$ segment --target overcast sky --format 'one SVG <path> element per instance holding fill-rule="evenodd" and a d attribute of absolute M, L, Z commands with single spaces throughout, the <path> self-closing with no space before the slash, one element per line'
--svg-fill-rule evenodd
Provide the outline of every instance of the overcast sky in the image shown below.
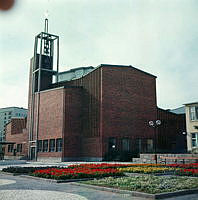
<path fill-rule="evenodd" d="M 0 108 L 10 106 L 17 106 L 27 108 L 28 92 L 29 61 L 33 54 L 34 36 L 44 30 L 44 14 L 48 9 L 49 13 L 49 32 L 60 36 L 60 71 L 64 71 L 72 68 L 84 66 L 96 66 L 103 64 L 131 65 L 152 74 L 157 76 L 157 98 L 158 106 L 165 109 L 179 107 L 186 103 L 198 101 L 197 82 L 198 70 L 198 0 L 19 0 L 16 3 L 13 9 L 7 12 L 0 12 Z"/>

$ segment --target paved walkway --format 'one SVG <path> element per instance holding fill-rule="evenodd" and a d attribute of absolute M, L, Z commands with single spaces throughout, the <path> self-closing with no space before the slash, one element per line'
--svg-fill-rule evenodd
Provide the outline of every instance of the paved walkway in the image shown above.
<path fill-rule="evenodd" d="M 0 173 L 0 200 L 58 200 L 106 200 L 104 199 L 111 200 L 147 200 L 144 198 L 135 197 L 128 195 L 120 194 L 104 191 L 100 191 L 89 188 L 82 187 L 70 184 L 71 183 L 60 183 L 50 182 L 42 180 L 37 180 L 24 177 L 7 175 Z M 168 200 L 198 200 L 198 194 L 193 195 L 188 195 L 180 197 L 176 197 L 167 199 Z M 41 165 L 38 163 L 34 163 L 32 164 L 27 164 L 30 166 Z M 61 163 L 67 165 L 70 163 Z M 50 164 L 45 164 L 48 166 Z"/>

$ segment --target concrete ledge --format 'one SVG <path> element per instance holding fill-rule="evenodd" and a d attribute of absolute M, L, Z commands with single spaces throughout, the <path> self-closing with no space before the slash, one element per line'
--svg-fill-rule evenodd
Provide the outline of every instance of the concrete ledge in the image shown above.
<path fill-rule="evenodd" d="M 3 171 L 0 171 L 0 174 L 3 174 L 4 175 L 16 176 L 19 175 L 19 174 L 16 173 L 4 172 Z M 21 175 L 21 174 L 20 174 Z"/>
<path fill-rule="evenodd" d="M 104 159 L 101 157 L 76 157 L 78 158 L 74 157 L 64 157 L 63 160 L 63 162 L 71 161 L 75 161 L 88 162 L 100 162 Z"/>
<path fill-rule="evenodd" d="M 1 160 L 0 163 L 0 165 L 14 165 L 25 164 L 28 162 L 25 160 Z"/>
<path fill-rule="evenodd" d="M 157 194 L 152 194 L 141 192 L 134 191 L 124 190 L 113 188 L 105 187 L 101 186 L 91 185 L 80 183 L 74 183 L 73 181 L 72 185 L 80 186 L 89 188 L 104 191 L 113 192 L 117 193 L 130 195 L 136 197 L 141 197 L 151 199 L 161 199 L 173 197 L 178 196 L 191 194 L 195 194 L 198 193 L 198 189 L 182 190 L 174 192 L 170 192 Z"/>
<path fill-rule="evenodd" d="M 49 163 L 47 162 L 56 163 L 60 163 L 61 161 L 61 157 L 43 157 L 39 156 L 37 160 L 39 162 L 47 163 L 45 162 Z"/>

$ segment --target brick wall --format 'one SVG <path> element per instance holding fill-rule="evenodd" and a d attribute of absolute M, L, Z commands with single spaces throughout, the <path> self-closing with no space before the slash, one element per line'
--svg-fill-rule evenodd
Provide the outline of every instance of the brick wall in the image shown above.
<path fill-rule="evenodd" d="M 131 147 L 134 147 L 134 138 L 153 138 L 154 131 L 148 125 L 148 121 L 156 118 L 156 92 L 155 79 L 156 77 L 129 66 L 111 66 L 103 65 L 80 79 L 64 83 L 67 86 L 80 86 L 83 88 L 82 93 L 82 131 L 83 139 L 81 143 L 81 150 L 82 157 L 91 156 L 89 157 L 99 158 L 103 157 L 108 150 L 108 137 L 117 137 L 117 147 L 121 149 L 121 139 L 124 137 L 130 137 L 131 141 Z"/>
<path fill-rule="evenodd" d="M 64 147 L 63 152 L 64 160 L 68 160 L 74 158 L 74 157 L 78 159 L 81 155 L 81 149 L 82 129 L 82 99 L 83 89 L 81 88 L 67 88 L 65 89 L 64 102 Z"/>
<path fill-rule="evenodd" d="M 22 152 L 16 152 L 16 154 L 15 158 L 22 158 L 27 159 L 28 151 L 28 136 L 26 126 L 26 119 L 19 118 L 21 119 L 11 119 L 11 121 L 6 127 L 6 141 L 9 142 L 13 142 L 15 143 L 13 149 L 17 149 L 17 144 L 22 144 Z M 5 152 L 5 158 L 13 157 L 14 153 L 15 152 L 8 152 L 8 145 L 6 145 Z"/>
<path fill-rule="evenodd" d="M 182 134 L 186 129 L 185 118 L 185 114 L 176 114 L 169 112 L 169 111 L 158 108 L 157 111 L 157 118 L 161 120 L 161 124 L 157 129 L 157 143 L 158 151 L 161 152 L 169 153 L 170 152 L 176 153 L 181 153 L 186 152 L 187 145 L 186 142 L 186 136 Z"/>
<path fill-rule="evenodd" d="M 64 89 L 65 88 L 56 88 L 58 89 L 42 91 L 40 94 L 39 116 L 38 133 L 38 140 L 48 140 L 53 139 L 62 138 L 63 132 L 63 119 L 64 121 L 63 114 L 64 110 L 63 109 Z M 60 152 L 38 152 L 38 157 L 62 157 L 62 153 Z M 37 112 L 35 111 L 34 130 L 34 139 L 36 138 L 36 134 Z M 37 106 L 37 101 L 35 101 L 35 110 L 36 110 Z M 37 94 L 36 92 L 35 99 L 37 99 Z"/>
<path fill-rule="evenodd" d="M 101 101 L 100 103 L 101 97 L 101 68 L 98 68 L 93 71 L 85 76 L 79 79 L 67 82 L 66 81 L 66 85 L 73 86 L 79 86 L 83 88 L 82 103 L 83 104 L 82 111 L 83 118 L 82 119 L 82 124 L 83 124 L 82 128 L 82 132 L 84 137 L 95 137 L 99 136 L 101 132 L 100 127 L 100 107 Z"/>
<path fill-rule="evenodd" d="M 24 119 L 18 118 L 14 118 L 13 120 L 12 118 L 11 125 L 11 135 L 15 134 L 22 133 L 23 129 L 27 128 L 26 127 L 27 120 L 26 118 Z"/>
<path fill-rule="evenodd" d="M 107 143 L 109 137 L 117 137 L 117 146 L 120 150 L 120 139 L 126 137 L 131 139 L 131 150 L 133 151 L 132 147 L 134 147 L 134 142 L 136 138 L 153 138 L 153 130 L 148 125 L 148 121 L 156 118 L 156 98 L 155 77 L 139 70 L 135 69 L 131 67 L 103 67 L 102 78 L 103 82 L 102 83 L 102 130 L 104 143 L 103 144 L 103 156 L 108 150 Z"/>

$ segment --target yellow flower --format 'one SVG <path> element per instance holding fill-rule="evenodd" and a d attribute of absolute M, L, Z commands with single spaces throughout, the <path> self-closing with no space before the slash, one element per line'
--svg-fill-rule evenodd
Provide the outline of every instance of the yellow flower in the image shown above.
<path fill-rule="evenodd" d="M 126 168 L 118 168 L 118 170 L 122 172 L 141 173 L 160 173 L 169 171 L 173 171 L 175 170 L 174 168 L 158 167 L 128 167 Z"/>

